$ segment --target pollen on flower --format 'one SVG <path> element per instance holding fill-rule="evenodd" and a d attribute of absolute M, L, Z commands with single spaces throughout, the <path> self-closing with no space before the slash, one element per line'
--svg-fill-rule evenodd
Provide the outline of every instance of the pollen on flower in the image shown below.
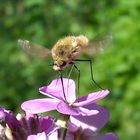
<path fill-rule="evenodd" d="M 8 140 L 14 140 L 12 134 L 12 132 L 10 128 L 6 128 L 5 130 L 5 134 Z"/>
<path fill-rule="evenodd" d="M 23 118 L 21 114 L 19 112 L 16 117 L 18 119 L 16 120 L 21 120 Z"/>
<path fill-rule="evenodd" d="M 61 119 L 57 120 L 56 125 L 63 127 L 61 128 L 66 128 L 66 121 L 60 120 Z"/>

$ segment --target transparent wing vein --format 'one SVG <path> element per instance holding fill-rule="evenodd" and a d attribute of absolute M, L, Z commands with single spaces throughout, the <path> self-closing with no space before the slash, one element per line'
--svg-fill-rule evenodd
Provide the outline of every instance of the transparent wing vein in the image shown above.
<path fill-rule="evenodd" d="M 18 40 L 18 45 L 27 53 L 33 56 L 45 57 L 49 57 L 47 56 L 51 54 L 51 53 L 50 49 L 43 47 L 39 45 L 34 44 L 27 40 L 19 39 Z"/>

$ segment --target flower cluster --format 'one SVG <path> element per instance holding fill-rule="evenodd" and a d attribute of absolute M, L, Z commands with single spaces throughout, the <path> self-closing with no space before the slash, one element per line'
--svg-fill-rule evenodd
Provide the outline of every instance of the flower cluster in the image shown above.
<path fill-rule="evenodd" d="M 5 109 L 1 107 L 0 110 L 0 120 L 5 122 L 6 123 L 6 127 L 2 127 L 4 126 L 0 125 L 0 140 L 35 140 L 43 138 L 45 140 L 51 140 L 52 135 L 56 133 L 54 132 L 59 128 L 55 125 L 54 121 L 54 118 L 52 117 L 47 117 L 49 116 L 42 117 L 35 114 L 29 115 L 29 114 L 25 116 L 26 115 L 17 114 L 19 115 L 15 116 L 14 115 L 11 111 L 5 110 Z"/>
<path fill-rule="evenodd" d="M 8 111 L 3 108 L 0 108 L 0 120 L 5 122 L 6 126 L 0 126 L 0 138 L 3 140 L 86 140 L 118 140 L 117 136 L 113 133 L 109 133 L 98 135 L 97 133 L 107 122 L 109 118 L 109 114 L 108 110 L 97 104 L 97 101 L 103 98 L 109 94 L 109 90 L 103 90 L 96 92 L 87 94 L 89 95 L 76 98 L 76 93 L 75 82 L 71 79 L 63 78 L 63 88 L 61 79 L 57 79 L 52 81 L 48 86 L 44 86 L 39 88 L 39 92 L 44 95 L 48 96 L 50 98 L 36 99 L 26 101 L 22 103 L 21 107 L 26 113 L 26 115 L 18 115 L 15 117 L 12 112 Z M 55 119 L 49 116 L 41 116 L 36 114 L 46 112 L 56 110 L 60 113 L 60 119 Z"/>

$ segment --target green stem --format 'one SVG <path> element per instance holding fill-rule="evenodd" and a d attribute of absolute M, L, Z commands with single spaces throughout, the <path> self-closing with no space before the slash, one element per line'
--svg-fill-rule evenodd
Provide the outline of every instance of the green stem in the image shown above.
<path fill-rule="evenodd" d="M 69 115 L 61 114 L 60 115 L 60 119 L 61 121 L 66 122 L 66 125 L 64 126 L 62 126 L 62 128 L 60 130 L 59 140 L 65 140 L 65 138 L 67 133 L 67 121 L 68 121 L 70 116 Z"/>

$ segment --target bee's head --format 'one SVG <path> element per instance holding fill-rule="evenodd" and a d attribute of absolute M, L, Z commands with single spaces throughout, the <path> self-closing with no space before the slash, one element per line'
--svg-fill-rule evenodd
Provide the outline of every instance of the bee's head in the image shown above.
<path fill-rule="evenodd" d="M 55 71 L 60 71 L 64 69 L 67 65 L 67 62 L 62 60 L 56 60 L 58 61 L 54 61 L 53 68 Z"/>

